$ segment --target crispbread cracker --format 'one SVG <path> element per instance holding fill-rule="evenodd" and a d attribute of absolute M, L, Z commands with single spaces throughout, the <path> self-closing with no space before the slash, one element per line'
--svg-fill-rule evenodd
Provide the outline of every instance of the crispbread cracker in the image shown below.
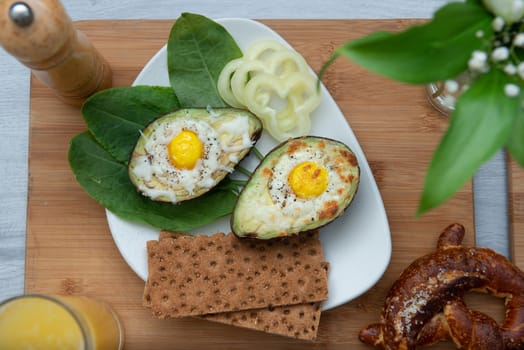
<path fill-rule="evenodd" d="M 321 311 L 321 303 L 319 302 L 301 304 L 277 306 L 260 309 L 256 309 L 226 312 L 214 314 L 207 314 L 198 317 L 206 320 L 269 333 L 304 340 L 315 340 L 317 335 L 320 321 Z M 169 239 L 175 239 L 186 234 L 162 230 L 159 235 L 158 240 Z M 328 264 L 325 263 L 326 269 Z"/>
<path fill-rule="evenodd" d="M 161 230 L 159 234 L 158 241 L 160 241 L 164 239 L 175 239 L 179 237 L 187 235 L 187 234 L 176 232 L 164 230 Z"/>
<path fill-rule="evenodd" d="M 164 235 L 160 241 L 151 241 L 147 243 L 149 276 L 144 293 L 144 305 L 151 308 L 155 316 L 159 318 L 193 316 L 243 310 L 322 301 L 327 299 L 327 270 L 323 258 L 321 246 L 317 232 L 269 241 L 238 239 L 234 234 L 217 233 L 211 236 L 199 235 L 180 235 L 168 240 Z"/>
<path fill-rule="evenodd" d="M 318 332 L 321 312 L 321 302 L 308 303 L 285 306 L 272 307 L 263 309 L 247 310 L 204 315 L 199 317 L 207 320 L 260 331 L 305 340 L 315 340 Z"/>

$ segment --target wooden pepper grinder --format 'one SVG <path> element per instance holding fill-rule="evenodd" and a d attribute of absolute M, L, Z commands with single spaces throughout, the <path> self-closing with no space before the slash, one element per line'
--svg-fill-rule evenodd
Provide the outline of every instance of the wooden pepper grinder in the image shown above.
<path fill-rule="evenodd" d="M 78 106 L 82 104 L 84 100 L 96 91 L 111 87 L 112 83 L 112 75 L 110 66 L 107 62 L 94 47 L 84 33 L 76 29 L 59 0 L 26 0 L 22 1 L 2 0 L 0 4 L 0 43 L 3 48 L 32 70 L 34 76 L 50 88 L 67 103 Z"/>

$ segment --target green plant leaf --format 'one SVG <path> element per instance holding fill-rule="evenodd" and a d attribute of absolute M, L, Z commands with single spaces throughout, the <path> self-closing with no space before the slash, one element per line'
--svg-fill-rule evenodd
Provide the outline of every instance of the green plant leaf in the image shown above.
<path fill-rule="evenodd" d="M 168 87 L 140 86 L 130 87 L 114 88 L 101 91 L 88 99 L 82 107 L 82 113 L 87 126 L 98 142 L 120 162 L 127 162 L 139 136 L 139 132 L 149 123 L 161 115 L 179 108 L 179 103 L 172 89 Z"/>
<path fill-rule="evenodd" d="M 434 154 L 426 176 L 423 192 L 417 214 L 420 215 L 427 211 L 440 205 L 467 182 L 479 167 L 483 163 L 492 157 L 507 141 L 512 130 L 519 105 L 519 99 L 507 97 L 504 92 L 504 85 L 511 82 L 511 78 L 500 70 L 495 69 L 479 77 L 459 99 L 454 112 L 451 117 L 450 125 Z"/>
<path fill-rule="evenodd" d="M 180 102 L 182 107 L 222 107 L 226 106 L 219 94 L 217 88 L 218 77 L 223 68 L 229 61 L 242 56 L 242 52 L 226 29 L 214 21 L 203 16 L 184 12 L 176 21 L 170 33 L 167 47 L 168 67 L 170 82 Z"/>
<path fill-rule="evenodd" d="M 465 70 L 472 51 L 482 48 L 486 45 L 484 39 L 476 37 L 477 32 L 482 30 L 484 38 L 490 38 L 493 33 L 491 25 L 493 17 L 481 6 L 472 2 L 466 3 L 450 3 L 444 6 L 436 12 L 434 17 L 430 22 L 417 26 L 413 26 L 402 32 L 395 34 L 377 33 L 348 42 L 338 49 L 328 64 L 338 56 L 343 55 L 370 70 L 393 79 L 410 83 L 428 83 L 453 77 Z"/>
<path fill-rule="evenodd" d="M 176 204 L 164 203 L 152 201 L 138 193 L 128 177 L 126 165 L 118 161 L 99 144 L 89 132 L 84 132 L 74 137 L 71 142 L 68 157 L 71 168 L 78 182 L 90 196 L 113 213 L 125 220 L 147 224 L 157 228 L 178 231 L 186 231 L 210 223 L 223 216 L 230 214 L 236 201 L 236 197 L 230 180 L 226 179 L 208 193 L 195 199 Z"/>
<path fill-rule="evenodd" d="M 512 157 L 516 160 L 519 165 L 524 168 L 524 108 L 519 108 L 516 116 L 511 135 L 507 144 L 507 148 Z"/>

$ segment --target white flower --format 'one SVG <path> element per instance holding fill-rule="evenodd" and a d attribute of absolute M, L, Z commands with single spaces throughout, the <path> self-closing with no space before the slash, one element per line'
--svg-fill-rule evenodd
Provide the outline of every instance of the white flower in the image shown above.
<path fill-rule="evenodd" d="M 498 16 L 496 17 L 495 17 L 492 23 L 492 27 L 496 33 L 502 31 L 503 28 L 505 24 L 505 22 L 503 18 L 499 16 Z"/>
<path fill-rule="evenodd" d="M 476 50 L 474 51 L 473 51 L 470 59 L 468 62 L 468 67 L 473 71 L 483 72 L 487 72 L 489 70 L 489 66 L 487 64 L 487 60 L 488 56 L 486 52 L 477 50 Z"/>
<path fill-rule="evenodd" d="M 513 40 L 513 44 L 518 47 L 523 47 L 524 45 L 524 33 L 520 33 L 516 35 Z"/>
<path fill-rule="evenodd" d="M 519 76 L 523 79 L 524 79 L 524 62 L 522 62 L 518 64 L 517 68 L 517 72 Z"/>
<path fill-rule="evenodd" d="M 519 20 L 524 16 L 524 0 L 482 0 L 487 9 L 497 16 L 503 18 L 506 23 L 510 24 Z"/>
<path fill-rule="evenodd" d="M 500 47 L 496 48 L 491 54 L 492 59 L 497 62 L 499 61 L 503 61 L 509 58 L 509 50 L 507 47 L 503 46 Z"/>
<path fill-rule="evenodd" d="M 459 85 L 457 81 L 453 80 L 447 80 L 444 85 L 447 92 L 448 92 L 451 94 L 455 94 L 459 89 Z"/>
<path fill-rule="evenodd" d="M 479 37 L 479 39 L 484 37 L 485 34 L 484 31 L 480 30 L 478 30 L 475 34 L 478 39 Z"/>
<path fill-rule="evenodd" d="M 450 95 L 446 95 L 445 97 L 444 95 L 442 102 L 444 105 L 449 107 L 452 108 L 455 106 L 456 102 L 456 97 Z"/>
<path fill-rule="evenodd" d="M 504 68 L 504 72 L 509 75 L 515 75 L 517 72 L 517 67 L 512 63 L 507 63 Z"/>
<path fill-rule="evenodd" d="M 487 53 L 484 51 L 478 50 L 474 50 L 472 53 L 472 58 L 475 60 L 483 61 L 487 61 Z"/>
<path fill-rule="evenodd" d="M 518 85 L 510 83 L 509 83 L 504 86 L 504 92 L 506 96 L 510 97 L 514 97 L 518 96 L 520 92 L 520 88 Z"/>

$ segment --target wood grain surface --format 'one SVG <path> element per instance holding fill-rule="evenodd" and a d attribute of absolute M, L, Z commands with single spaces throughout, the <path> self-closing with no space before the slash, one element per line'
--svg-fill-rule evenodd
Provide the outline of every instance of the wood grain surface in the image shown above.
<path fill-rule="evenodd" d="M 193 319 L 171 320 L 155 320 L 142 305 L 143 283 L 125 263 L 113 241 L 107 225 L 103 208 L 88 196 L 77 184 L 67 162 L 68 145 L 72 137 L 85 129 L 79 110 L 63 104 L 33 78 L 31 85 L 28 216 L 25 286 L 26 292 L 80 294 L 92 296 L 110 303 L 122 319 L 126 335 L 125 349 L 202 349 L 206 348 L 223 349 L 370 349 L 357 340 L 358 329 L 378 319 L 383 300 L 390 286 L 404 268 L 417 257 L 433 251 L 440 231 L 451 222 L 462 222 L 467 228 L 466 244 L 471 245 L 474 240 L 472 189 L 469 183 L 446 204 L 420 218 L 414 216 L 418 203 L 425 171 L 434 149 L 447 125 L 447 120 L 430 107 L 420 86 L 409 86 L 378 77 L 341 58 L 327 71 L 324 82 L 344 113 L 365 152 L 383 197 L 391 229 L 393 244 L 392 260 L 383 278 L 371 289 L 356 300 L 322 314 L 318 340 L 313 344 Z M 134 20 L 130 21 L 78 21 L 77 26 L 86 33 L 113 68 L 115 86 L 129 86 L 142 67 L 166 42 L 173 21 Z M 348 40 L 376 30 L 398 30 L 413 22 L 406 20 L 263 20 L 302 54 L 316 72 L 337 46 Z M 493 298 L 475 297 L 468 299 L 474 307 L 483 308 L 496 317 L 500 316 L 500 304 Z M 434 349 L 453 349 L 452 344 L 438 344 Z"/>

